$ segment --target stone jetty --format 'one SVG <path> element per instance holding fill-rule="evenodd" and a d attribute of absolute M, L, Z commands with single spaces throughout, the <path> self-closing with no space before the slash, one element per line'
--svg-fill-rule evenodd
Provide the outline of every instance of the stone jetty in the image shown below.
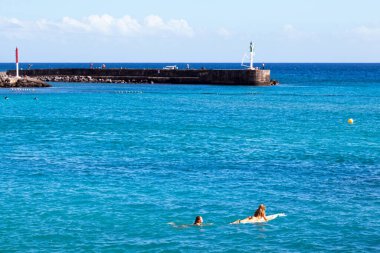
<path fill-rule="evenodd" d="M 260 85 L 266 86 L 279 84 L 278 82 L 270 80 L 270 70 L 254 68 L 255 69 L 94 69 L 69 68 L 65 69 L 43 69 L 21 70 L 19 75 L 28 76 L 47 82 L 53 82 L 102 83 L 133 83 L 138 84 L 142 83 L 191 84 L 238 85 L 249 85 L 253 86 Z M 14 75 L 16 71 L 8 71 L 7 75 Z"/>
<path fill-rule="evenodd" d="M 43 81 L 39 80 L 35 78 L 25 77 L 15 77 L 7 75 L 5 72 L 0 72 L 0 88 L 17 88 L 32 87 L 36 88 L 51 87 L 51 85 Z"/>

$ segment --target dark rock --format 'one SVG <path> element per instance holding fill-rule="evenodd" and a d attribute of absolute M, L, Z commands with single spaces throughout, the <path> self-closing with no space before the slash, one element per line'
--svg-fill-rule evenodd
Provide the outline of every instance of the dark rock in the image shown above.
<path fill-rule="evenodd" d="M 19 78 L 16 83 L 16 87 L 50 87 L 52 86 L 42 81 L 36 79 L 28 78 Z"/>
<path fill-rule="evenodd" d="M 0 79 L 0 87 L 3 88 L 23 87 L 50 87 L 52 86 L 44 82 L 37 79 L 31 78 L 15 78 L 3 77 L 1 78 Z"/>

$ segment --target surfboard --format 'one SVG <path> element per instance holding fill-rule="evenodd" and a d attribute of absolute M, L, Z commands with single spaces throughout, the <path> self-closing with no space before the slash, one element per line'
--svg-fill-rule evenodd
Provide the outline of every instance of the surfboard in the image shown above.
<path fill-rule="evenodd" d="M 267 217 L 267 221 L 266 221 L 262 218 L 259 219 L 255 218 L 251 219 L 247 218 L 241 220 L 237 220 L 229 224 L 242 224 L 257 223 L 261 223 L 276 219 L 276 218 L 286 216 L 284 213 L 277 213 L 279 214 L 275 214 L 266 216 Z"/>

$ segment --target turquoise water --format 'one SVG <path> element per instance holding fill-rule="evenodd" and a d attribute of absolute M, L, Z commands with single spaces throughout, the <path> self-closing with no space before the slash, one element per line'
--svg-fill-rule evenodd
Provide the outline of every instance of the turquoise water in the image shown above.
<path fill-rule="evenodd" d="M 54 83 L 52 88 L 40 90 L 0 90 L 0 94 L 10 99 L 0 99 L 0 162 L 0 252 L 122 252 L 126 251 L 161 252 L 250 252 L 258 250 L 267 252 L 288 251 L 352 251 L 379 252 L 380 178 L 380 64 L 364 65 L 334 65 L 282 64 L 273 66 L 272 75 L 282 83 L 276 87 L 149 85 L 115 85 Z M 288 215 L 264 224 L 228 225 L 231 221 L 251 215 L 260 203 L 267 205 L 267 214 L 284 213 Z M 190 224 L 196 215 L 202 215 L 205 221 L 214 225 L 203 227 L 175 228 L 167 223 Z M 356 121 L 353 125 L 346 124 L 349 117 Z"/>

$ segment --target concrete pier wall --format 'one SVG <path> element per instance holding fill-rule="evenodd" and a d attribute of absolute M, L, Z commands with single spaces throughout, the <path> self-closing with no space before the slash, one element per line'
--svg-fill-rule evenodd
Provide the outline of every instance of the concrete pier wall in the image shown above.
<path fill-rule="evenodd" d="M 247 85 L 271 85 L 270 74 L 270 70 L 188 70 L 175 70 L 153 69 L 34 69 L 32 70 L 20 70 L 20 76 L 33 76 L 31 77 L 54 76 L 58 77 L 67 76 L 79 76 L 90 77 L 96 79 L 104 79 L 128 81 L 133 80 L 138 81 L 143 80 L 148 82 L 161 83 L 190 84 L 202 84 Z M 8 71 L 7 74 L 14 75 L 16 71 Z"/>

